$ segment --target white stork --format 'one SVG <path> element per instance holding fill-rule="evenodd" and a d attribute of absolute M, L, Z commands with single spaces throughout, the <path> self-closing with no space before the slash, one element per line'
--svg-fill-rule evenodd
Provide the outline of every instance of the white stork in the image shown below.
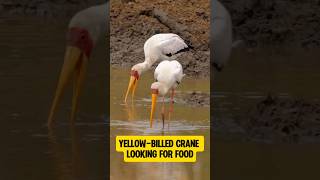
<path fill-rule="evenodd" d="M 55 95 L 51 108 L 48 119 L 48 126 L 50 127 L 53 121 L 53 116 L 63 92 L 65 87 L 74 74 L 74 88 L 73 92 L 72 107 L 71 120 L 73 123 L 77 108 L 78 100 L 89 57 L 92 50 L 94 46 L 100 37 L 104 37 L 103 34 L 106 33 L 107 25 L 107 15 L 109 4 L 108 6 L 108 2 L 101 5 L 91 7 L 87 9 L 81 11 L 74 15 L 69 24 L 67 36 L 67 45 L 64 59 L 64 63 L 61 71 L 60 76 Z"/>
<path fill-rule="evenodd" d="M 174 60 L 173 61 L 163 60 L 156 68 L 154 73 L 154 77 L 156 81 L 156 82 L 152 83 L 151 88 L 152 97 L 152 101 L 150 117 L 150 126 L 152 127 L 153 118 L 157 97 L 159 94 L 164 97 L 163 98 L 162 111 L 162 115 L 163 125 L 164 123 L 164 98 L 167 93 L 171 90 L 171 107 L 170 112 L 172 112 L 173 108 L 173 101 L 174 91 L 179 84 L 180 84 L 183 77 L 184 76 L 182 67 L 180 63 L 178 61 Z"/>
<path fill-rule="evenodd" d="M 128 88 L 125 97 L 125 102 L 127 101 L 127 97 L 130 91 L 132 92 L 132 97 L 134 97 L 134 93 L 137 85 L 138 80 L 142 73 L 150 69 L 153 64 L 158 61 L 168 60 L 172 60 L 172 58 L 168 55 L 173 55 L 178 53 L 186 49 L 188 49 L 188 45 L 186 44 L 182 38 L 175 34 L 171 33 L 162 33 L 160 34 L 156 34 L 151 37 L 145 42 L 144 47 L 145 61 L 141 63 L 139 63 L 135 65 L 131 68 L 131 76 L 129 82 Z"/>

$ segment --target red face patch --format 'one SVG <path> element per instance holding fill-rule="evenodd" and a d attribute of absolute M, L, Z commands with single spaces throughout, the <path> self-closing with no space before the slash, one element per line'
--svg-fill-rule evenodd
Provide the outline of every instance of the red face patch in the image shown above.
<path fill-rule="evenodd" d="M 131 76 L 133 76 L 138 80 L 139 79 L 139 75 L 137 71 L 135 70 L 131 70 Z"/>
<path fill-rule="evenodd" d="M 89 57 L 93 48 L 93 42 L 88 31 L 86 29 L 75 27 L 71 27 L 73 28 L 70 28 L 67 34 L 67 44 L 71 46 L 77 47 L 88 57 Z"/>
<path fill-rule="evenodd" d="M 151 93 L 154 94 L 159 94 L 159 93 L 158 89 L 151 89 Z"/>

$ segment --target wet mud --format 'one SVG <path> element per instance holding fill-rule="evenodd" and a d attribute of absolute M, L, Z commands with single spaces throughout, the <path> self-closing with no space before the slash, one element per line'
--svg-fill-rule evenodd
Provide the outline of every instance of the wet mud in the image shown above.
<path fill-rule="evenodd" d="M 111 66 L 130 67 L 137 63 L 144 61 L 143 45 L 146 40 L 153 35 L 159 33 L 175 33 L 182 37 L 190 47 L 194 47 L 189 51 L 181 53 L 174 57 L 183 65 L 184 73 L 188 76 L 209 76 L 210 72 L 209 64 L 210 62 L 209 37 L 210 32 L 209 28 L 210 18 L 210 0 L 201 0 L 200 2 L 195 0 L 187 1 L 179 0 L 170 2 L 165 0 L 160 0 L 156 2 L 144 0 L 126 2 L 116 1 L 112 1 L 110 13 L 111 22 L 110 33 L 111 55 Z"/>
<path fill-rule="evenodd" d="M 6 16 L 10 17 L 15 16 L 34 16 L 50 18 L 65 17 L 71 17 L 77 12 L 88 7 L 106 2 L 103 0 L 57 0 L 59 1 L 53 0 L 2 0 L 0 3 L 0 16 Z"/>
<path fill-rule="evenodd" d="M 299 0 L 295 1 L 291 0 L 284 0 L 280 1 L 274 0 L 263 1 L 257 0 L 240 0 L 234 1 L 224 0 L 220 0 L 230 12 L 233 22 L 234 38 L 244 40 L 247 46 L 252 47 L 277 46 L 285 45 L 291 47 L 296 47 L 311 48 L 320 47 L 320 34 L 318 33 L 320 28 L 320 1 L 316 0 L 306 0 L 308 1 Z"/>
<path fill-rule="evenodd" d="M 312 102 L 301 99 L 293 98 L 283 98 L 269 95 L 248 110 L 246 114 L 231 119 L 213 120 L 213 130 L 218 133 L 227 134 L 229 139 L 233 139 L 237 138 L 238 140 L 265 143 L 320 143 L 320 104 L 317 102 Z"/>
<path fill-rule="evenodd" d="M 186 106 L 199 107 L 209 107 L 210 105 L 210 95 L 209 93 L 205 93 L 200 91 L 193 91 L 191 92 L 187 92 L 177 96 L 180 98 L 179 103 L 184 104 L 188 105 Z"/>
<path fill-rule="evenodd" d="M 320 142 L 320 104 L 316 102 L 309 102 L 305 100 L 301 99 L 284 98 L 280 98 L 272 96 L 269 96 L 257 104 L 254 108 L 249 111 L 247 120 L 242 121 L 243 123 L 241 124 L 248 134 L 252 139 L 260 141 L 273 142 Z"/>

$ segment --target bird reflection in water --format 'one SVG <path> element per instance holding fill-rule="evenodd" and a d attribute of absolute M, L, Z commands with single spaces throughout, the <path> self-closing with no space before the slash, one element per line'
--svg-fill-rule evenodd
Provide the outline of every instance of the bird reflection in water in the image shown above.
<path fill-rule="evenodd" d="M 70 179 L 78 180 L 83 179 L 89 179 L 87 163 L 85 160 L 81 150 L 79 135 L 75 126 L 71 126 L 70 130 L 71 144 L 66 144 L 61 142 L 54 129 L 49 129 L 48 134 L 48 138 L 50 153 L 53 161 L 57 176 L 57 179 L 61 180 Z"/>
<path fill-rule="evenodd" d="M 130 106 L 128 103 L 124 103 L 124 108 L 127 113 L 128 117 L 128 120 L 131 121 L 135 120 L 136 116 L 137 118 L 136 114 L 135 105 L 133 102 L 133 101 L 132 99 Z"/>

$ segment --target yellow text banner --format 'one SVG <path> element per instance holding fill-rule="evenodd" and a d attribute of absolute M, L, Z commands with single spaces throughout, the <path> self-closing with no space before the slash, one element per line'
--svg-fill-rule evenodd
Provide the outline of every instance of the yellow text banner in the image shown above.
<path fill-rule="evenodd" d="M 124 161 L 127 162 L 196 162 L 196 158 L 197 152 L 200 152 L 204 151 L 204 136 L 116 136 L 116 151 L 124 153 Z"/>

